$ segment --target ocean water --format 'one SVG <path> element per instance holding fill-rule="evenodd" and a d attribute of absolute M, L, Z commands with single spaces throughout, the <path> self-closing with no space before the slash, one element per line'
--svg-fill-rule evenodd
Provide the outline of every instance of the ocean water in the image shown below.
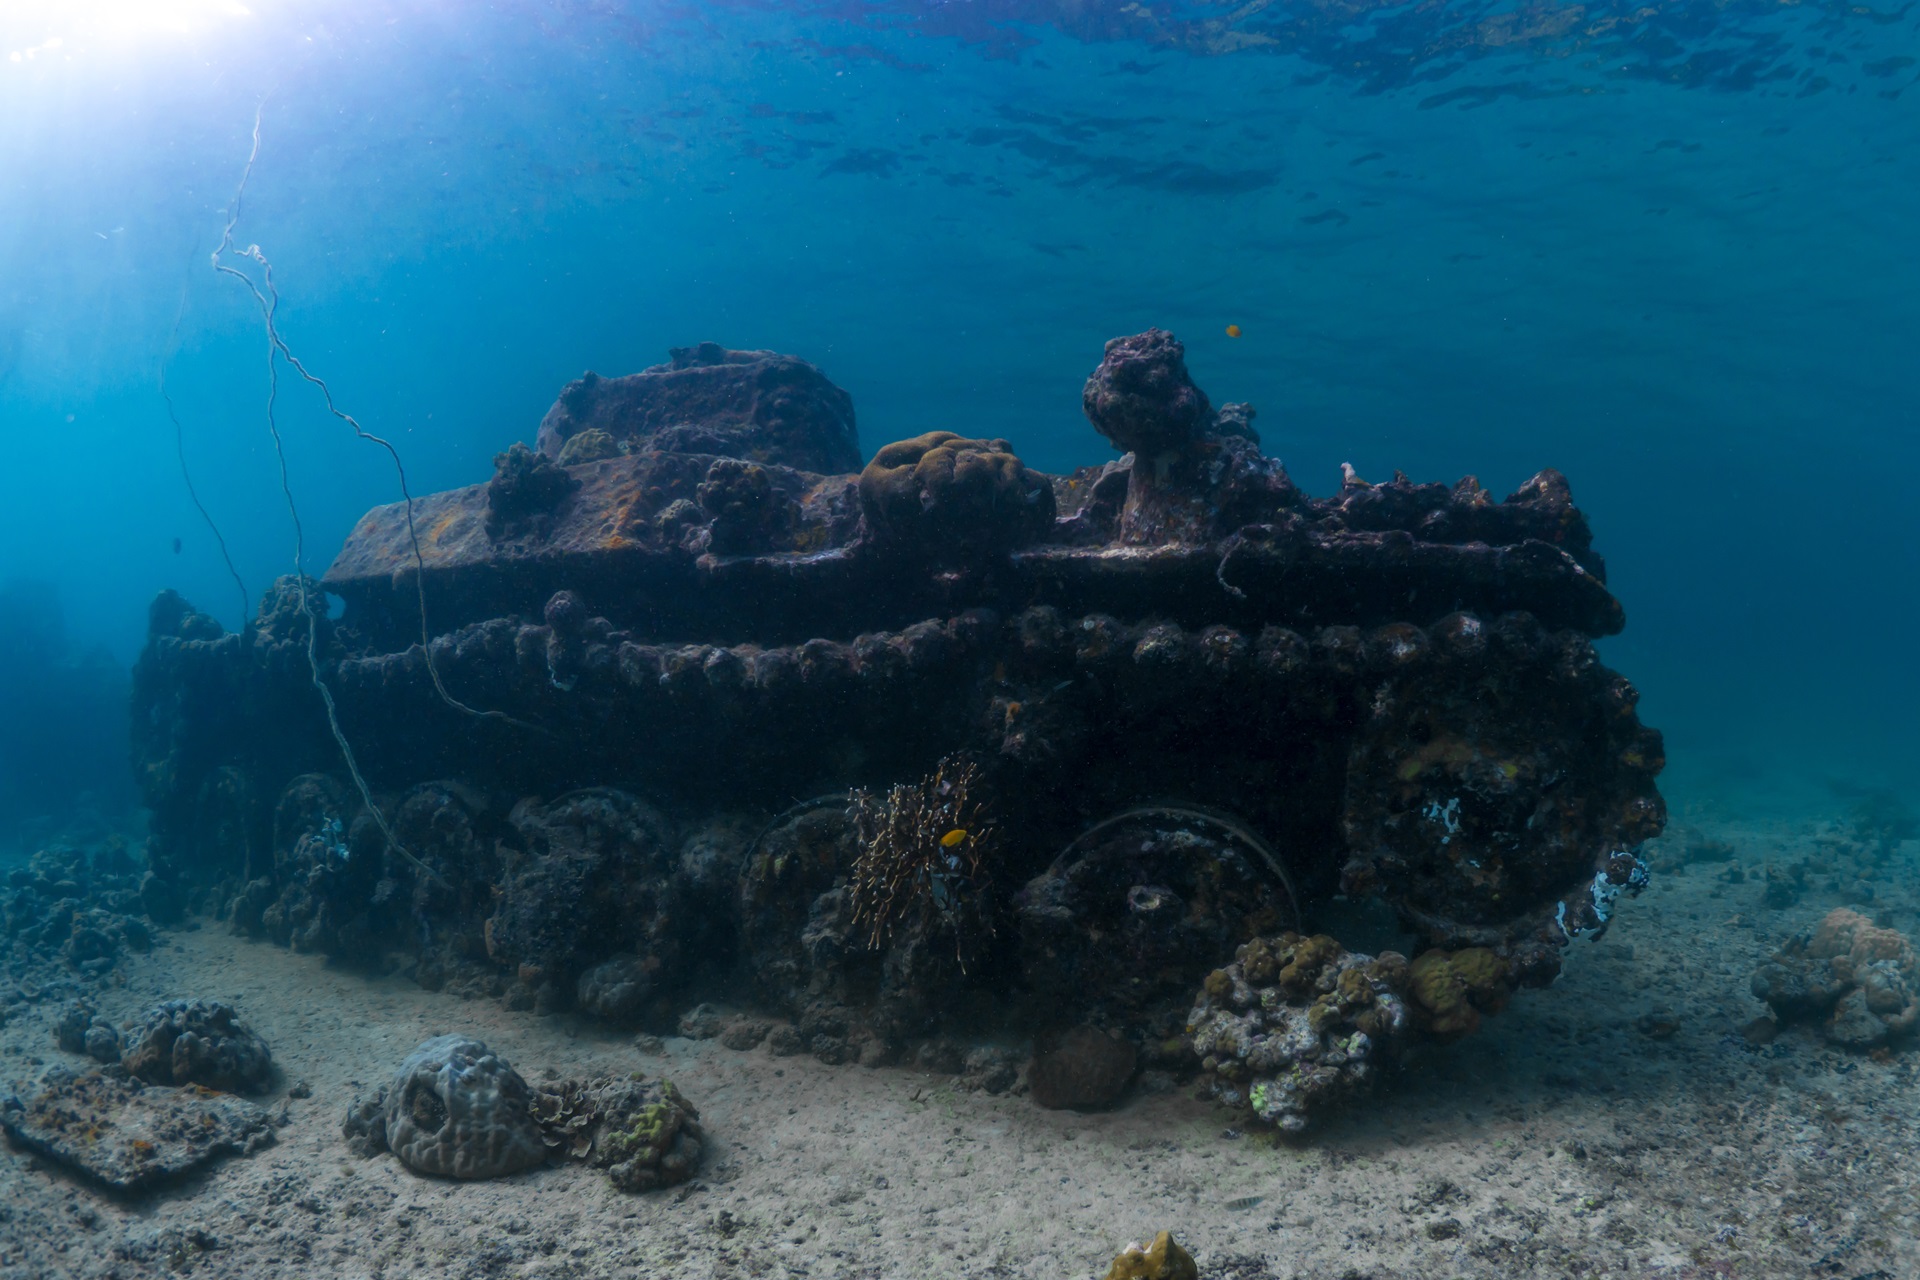
<path fill-rule="evenodd" d="M 261 344 L 249 298 L 207 266 L 261 115 L 261 151 L 237 235 L 273 258 L 288 339 L 367 425 L 394 438 L 422 492 L 485 479 L 493 452 L 530 434 L 561 384 L 584 369 L 628 373 L 702 339 L 799 353 L 854 395 L 865 449 L 936 427 L 1008 437 L 1031 464 L 1055 470 L 1112 456 L 1079 416 L 1075 392 L 1108 337 L 1158 324 L 1183 337 L 1197 381 L 1216 399 L 1253 402 L 1265 442 L 1310 493 L 1336 489 L 1339 465 L 1447 482 L 1472 473 L 1500 494 L 1546 464 L 1564 470 L 1593 522 L 1630 626 L 1606 647 L 1671 740 L 1675 770 L 1778 787 L 1835 773 L 1895 786 L 1911 773 L 1916 555 L 1900 486 L 1915 464 L 1915 277 L 1914 18 L 1848 5 L 1456 6 L 1168 6 L 1151 20 L 1111 4 L 175 4 L 10 4 L 0 58 L 0 404 L 18 485 L 0 513 L 4 573 L 57 586 L 71 643 L 131 659 L 151 592 L 169 584 L 234 625 L 239 605 L 209 534 L 185 497 L 157 379 L 166 362 L 193 476 L 253 588 L 291 566 L 291 540 L 264 425 Z M 288 449 L 317 566 L 364 509 L 398 496 L 385 461 L 329 425 L 310 396 L 288 395 Z"/>
<path fill-rule="evenodd" d="M 243 605 L 204 506 L 250 599 L 295 566 L 295 538 L 267 416 L 267 348 L 253 297 L 210 262 L 224 229 L 271 260 L 281 336 L 349 414 L 396 446 L 415 497 L 481 481 L 581 371 L 629 374 L 701 340 L 801 355 L 854 397 L 862 451 L 935 429 L 1007 439 L 1028 465 L 1056 473 L 1116 456 L 1080 412 L 1080 388 L 1112 336 L 1165 327 L 1214 402 L 1251 401 L 1264 446 L 1311 495 L 1337 493 L 1344 462 L 1368 480 L 1478 478 L 1499 497 L 1545 466 L 1567 474 L 1628 620 L 1600 653 L 1641 691 L 1640 718 L 1666 734 L 1665 793 L 1689 823 L 1812 823 L 1858 812 L 1902 813 L 1920 764 L 1920 548 L 1910 487 L 1920 473 L 1920 10 L 1890 3 L 1203 3 L 1196 0 L 591 0 L 14 0 L 0 5 L 0 597 L 0 856 L 23 860 L 49 839 L 142 830 L 126 737 L 128 681 L 155 593 L 169 587 L 234 629 Z M 365 511 L 400 498 L 393 465 L 282 371 L 276 419 L 310 573 L 319 574 Z"/>

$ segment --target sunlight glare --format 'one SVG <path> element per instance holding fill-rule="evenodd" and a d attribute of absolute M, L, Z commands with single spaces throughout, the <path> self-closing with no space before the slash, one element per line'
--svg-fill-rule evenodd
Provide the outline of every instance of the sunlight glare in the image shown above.
<path fill-rule="evenodd" d="M 11 0 L 0 6 L 0 49 L 6 49 L 7 62 L 20 63 L 58 56 L 79 46 L 96 43 L 123 43 L 156 36 L 197 33 L 231 20 L 251 17 L 252 9 L 237 0 Z"/>

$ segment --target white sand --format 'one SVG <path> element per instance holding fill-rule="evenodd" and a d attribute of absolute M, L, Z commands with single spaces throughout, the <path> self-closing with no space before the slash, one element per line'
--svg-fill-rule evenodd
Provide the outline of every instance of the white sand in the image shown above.
<path fill-rule="evenodd" d="M 159 997 L 230 1000 L 271 1045 L 287 1086 L 306 1080 L 313 1097 L 291 1101 L 278 1144 L 139 1203 L 119 1203 L 0 1143 L 0 1276 L 284 1276 L 1097 1277 L 1126 1242 L 1171 1227 L 1213 1280 L 1265 1277 L 1920 1277 L 1920 1050 L 1886 1064 L 1830 1050 L 1801 1030 L 1756 1051 L 1736 1031 L 1763 1009 L 1746 993 L 1749 975 L 1779 940 L 1838 901 L 1817 892 L 1789 912 L 1766 911 L 1758 882 L 1723 885 L 1711 864 L 1657 880 L 1601 944 L 1576 944 L 1559 984 L 1523 995 L 1472 1039 L 1424 1053 L 1392 1092 L 1292 1147 L 1226 1133 L 1234 1118 L 1183 1094 L 1135 1097 L 1113 1114 L 1043 1113 L 1022 1097 L 957 1093 L 948 1079 L 897 1069 L 868 1070 L 672 1038 L 657 1057 L 591 1023 L 534 1016 L 352 973 L 208 926 L 124 966 L 125 982 L 99 992 L 100 1011 L 118 1020 Z M 452 1030 L 480 1036 L 530 1077 L 638 1070 L 672 1077 L 700 1109 L 712 1141 L 698 1181 L 650 1196 L 625 1196 L 588 1168 L 561 1165 L 490 1183 L 455 1184 L 416 1178 L 389 1156 L 364 1161 L 347 1153 L 338 1123 L 356 1092 L 382 1082 L 419 1039 Z M 41 1003 L 0 1029 L 0 1079 L 23 1083 L 60 1055 L 47 1028 L 59 1009 Z M 1748 867 L 1811 836 L 1811 825 L 1724 829 Z M 1903 929 L 1914 931 L 1914 884 L 1880 887 Z M 1642 1015 L 1679 1021 L 1668 1039 L 1646 1034 Z"/>

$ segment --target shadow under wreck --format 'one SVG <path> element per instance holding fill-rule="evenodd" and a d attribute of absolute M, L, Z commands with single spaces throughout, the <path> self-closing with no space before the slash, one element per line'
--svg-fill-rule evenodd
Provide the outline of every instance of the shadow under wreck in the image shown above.
<path fill-rule="evenodd" d="M 304 615 L 298 582 L 284 578 L 237 636 L 164 593 L 136 674 L 134 730 L 158 873 L 241 928 L 304 949 L 411 969 L 423 984 L 642 1025 L 668 1024 L 701 992 L 738 978 L 761 1006 L 791 1017 L 772 1044 L 825 1059 L 960 1068 L 967 1037 L 989 1027 L 1036 1036 L 1037 1099 L 1110 1103 L 1139 1068 L 1202 1077 L 1217 1098 L 1288 1130 L 1372 1085 L 1409 1041 L 1466 1033 L 1520 986 L 1549 984 L 1572 935 L 1603 930 L 1615 898 L 1645 882 L 1638 846 L 1663 828 L 1660 735 L 1638 724 L 1634 688 L 1598 662 L 1591 641 L 1624 625 L 1565 479 L 1548 469 L 1499 502 L 1470 478 L 1454 486 L 1347 479 L 1336 496 L 1309 498 L 1260 447 L 1246 405 L 1211 406 L 1172 335 L 1156 330 L 1111 342 L 1084 390 L 1086 416 L 1124 457 L 1058 477 L 1028 469 L 1005 442 L 939 432 L 884 446 L 860 472 L 851 400 L 803 360 L 702 344 L 636 376 L 571 383 L 542 423 L 537 446 L 501 453 L 491 482 L 368 513 L 321 584 L 346 604 L 338 620 Z M 1309 925 L 1335 895 L 1383 902 L 1412 936 L 1411 955 L 1357 953 Z M 395 843 L 363 808 L 317 701 L 305 652 L 312 625 L 325 681 Z M 420 587 L 437 634 L 421 645 Z"/>

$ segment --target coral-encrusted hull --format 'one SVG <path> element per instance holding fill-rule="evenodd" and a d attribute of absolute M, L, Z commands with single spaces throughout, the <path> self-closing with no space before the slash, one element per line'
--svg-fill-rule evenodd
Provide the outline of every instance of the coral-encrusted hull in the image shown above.
<path fill-rule="evenodd" d="M 1432 951 L 1410 971 L 1444 987 L 1464 964 L 1488 987 L 1470 1008 L 1491 1011 L 1507 989 L 1552 978 L 1569 935 L 1602 927 L 1615 898 L 1645 876 L 1634 851 L 1662 826 L 1660 737 L 1638 723 L 1632 686 L 1597 662 L 1591 642 L 1624 622 L 1564 478 L 1545 470 L 1502 502 L 1478 486 L 1346 480 L 1331 498 L 1308 498 L 1258 445 L 1246 405 L 1211 409 L 1171 336 L 1156 331 L 1112 343 L 1084 398 L 1091 421 L 1125 456 L 1063 477 L 1032 472 L 1002 439 L 937 432 L 883 448 L 862 474 L 817 475 L 756 451 L 737 414 L 704 430 L 612 432 L 578 391 L 579 427 L 553 455 L 517 447 L 499 456 L 493 482 L 437 495 L 367 514 L 325 577 L 347 612 L 312 624 L 343 725 L 398 837 L 433 875 L 394 855 L 355 801 L 311 688 L 299 593 L 283 582 L 244 636 L 229 636 L 174 596 L 158 602 L 136 682 L 136 752 L 153 809 L 156 865 L 181 885 L 212 884 L 242 927 L 326 952 L 413 952 L 421 979 L 641 1024 L 668 1024 L 701 966 L 735 967 L 823 1058 L 887 1061 L 979 1007 L 1125 1030 L 1147 1066 L 1172 1069 L 1197 982 L 1335 891 L 1383 899 Z M 939 831 L 898 828 L 916 910 L 879 933 L 849 884 L 886 882 L 868 822 L 845 819 L 848 791 L 935 785 L 938 762 L 965 773 L 993 837 L 989 865 L 947 866 Z M 1104 818 L 1139 812 L 1128 837 L 1075 843 Z M 725 439 L 727 453 L 657 447 Z M 434 637 L 419 645 L 421 581 Z"/>
<path fill-rule="evenodd" d="M 1331 499 L 1307 499 L 1287 489 L 1286 500 L 1209 542 L 1138 545 L 1118 543 L 1118 512 L 1100 509 L 1097 484 L 1080 477 L 1051 478 L 1063 513 L 1043 540 L 1023 512 L 984 563 L 952 560 L 953 539 L 936 524 L 927 541 L 902 547 L 897 518 L 872 538 L 855 477 L 827 477 L 700 455 L 642 453 L 565 468 L 578 485 L 561 500 L 538 536 L 489 536 L 490 485 L 477 485 L 416 499 L 413 514 L 433 624 L 444 631 L 490 618 L 539 613 L 554 591 L 572 590 L 599 616 L 658 641 L 783 644 L 821 637 L 843 639 L 973 607 L 1013 609 L 1039 599 L 1069 611 L 1168 618 L 1189 626 L 1429 623 L 1457 609 L 1487 616 L 1526 610 L 1547 625 L 1601 637 L 1625 625 L 1563 478 L 1549 470 L 1498 504 L 1474 483 L 1351 485 Z M 356 526 L 322 581 L 349 604 L 349 623 L 379 644 L 402 646 L 418 632 L 414 545 L 403 505 L 371 510 Z M 723 493 L 749 465 L 760 495 L 751 509 Z"/>

